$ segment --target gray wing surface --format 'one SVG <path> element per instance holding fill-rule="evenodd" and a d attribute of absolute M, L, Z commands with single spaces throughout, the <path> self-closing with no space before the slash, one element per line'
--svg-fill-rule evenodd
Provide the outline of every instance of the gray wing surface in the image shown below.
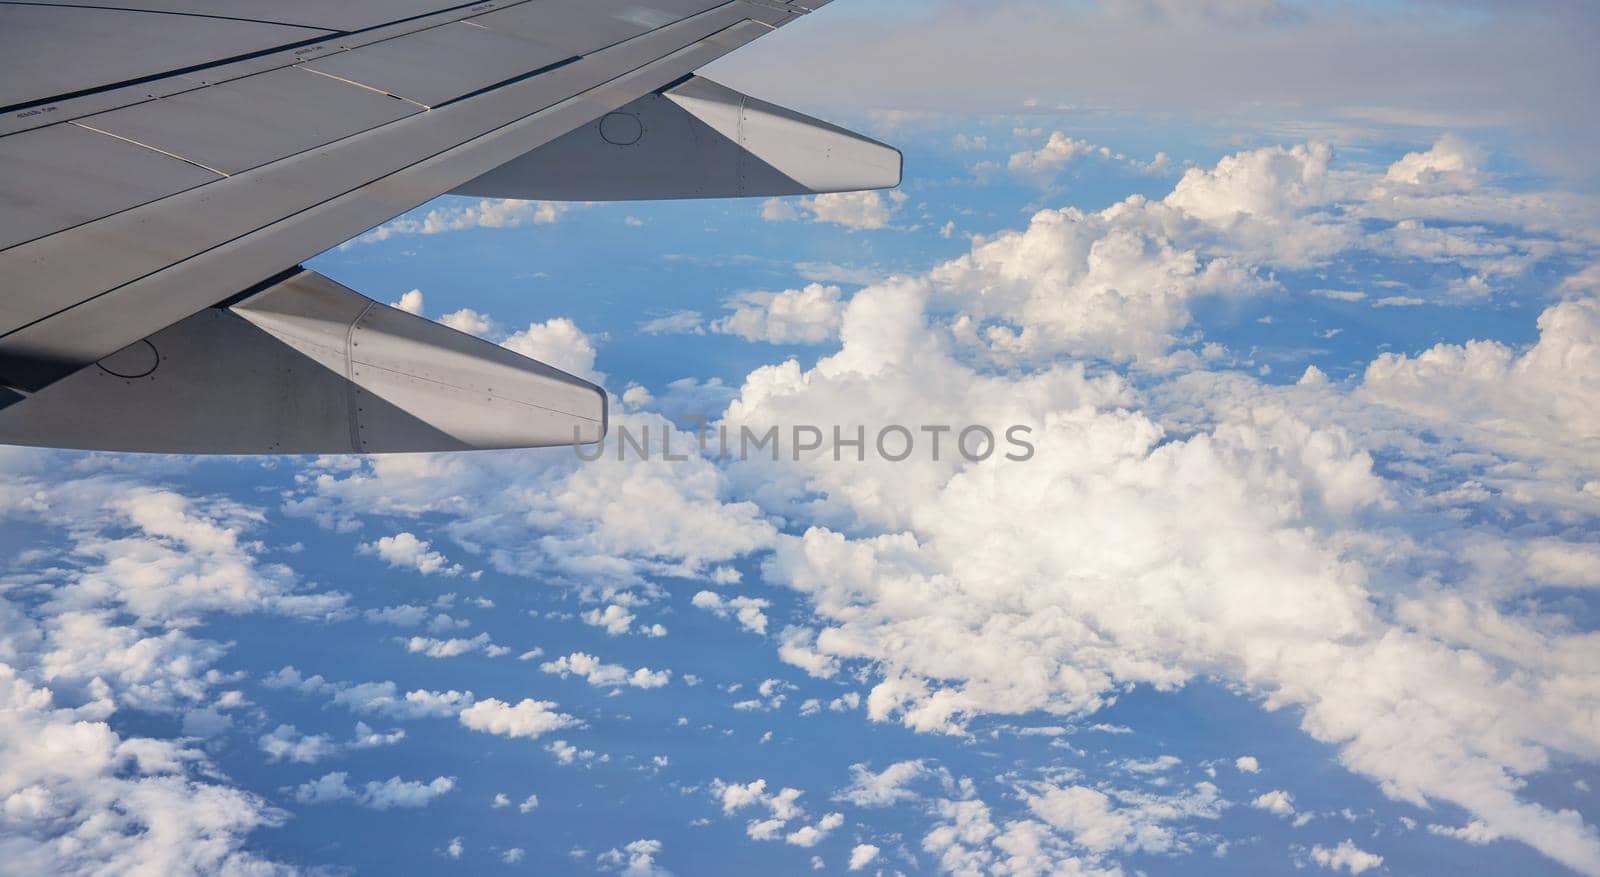
<path fill-rule="evenodd" d="M 900 154 L 874 142 L 691 77 L 695 70 L 828 2 L 815 0 L 496 0 L 467 4 L 422 0 L 119 0 L 114 8 L 48 0 L 0 2 L 0 441 L 51 444 L 49 432 L 7 430 L 62 380 L 205 310 L 271 291 L 302 261 L 441 195 L 458 190 L 494 197 L 588 199 L 739 196 L 886 187 L 899 184 Z M 560 168 L 580 166 L 599 189 L 589 193 Z M 227 452 L 249 452 L 249 443 L 229 438 Z M 96 447 L 92 439 L 73 438 L 62 445 Z M 134 450 L 162 450 L 155 437 Z M 52 407 L 73 407 L 62 390 Z M 618 142 L 616 119 L 631 139 Z"/>

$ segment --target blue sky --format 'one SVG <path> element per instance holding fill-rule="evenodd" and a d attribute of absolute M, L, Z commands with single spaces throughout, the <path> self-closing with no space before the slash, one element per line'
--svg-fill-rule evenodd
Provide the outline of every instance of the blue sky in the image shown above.
<path fill-rule="evenodd" d="M 1015 83 L 986 72 L 942 114 L 907 105 L 896 73 L 846 92 L 783 65 L 844 52 L 860 30 L 888 32 L 881 54 L 851 63 L 890 67 L 908 32 L 1001 27 L 1013 13 L 1111 39 L 1132 27 L 1306 45 L 1383 25 L 1448 24 L 1428 58 L 1500 31 L 1592 30 L 1588 12 L 1549 5 L 1212 3 L 1201 9 L 1151 4 L 846 5 L 729 61 L 727 82 L 848 122 L 904 149 L 908 176 L 899 193 L 812 199 L 557 206 L 442 199 L 310 263 L 345 285 L 605 382 L 619 428 L 640 431 L 693 415 L 738 426 L 1028 425 L 1039 452 L 1030 462 L 784 460 L 581 463 L 567 450 L 369 460 L 140 458 L 0 448 L 0 847 L 0 870 L 274 873 L 977 874 L 1600 874 L 1596 585 L 1600 585 L 1600 262 L 1591 171 L 1540 148 L 1588 130 L 1523 114 L 1428 67 L 1388 95 L 1331 86 L 1297 104 L 1258 94 L 1184 113 L 1140 82 L 1105 88 L 1119 106 L 1085 111 L 1104 82 L 1061 70 L 1062 95 L 1039 93 L 1038 34 L 1017 39 Z M 1390 122 L 1433 94 L 1441 124 Z M 997 70 L 998 48 L 978 46 L 974 64 Z"/>

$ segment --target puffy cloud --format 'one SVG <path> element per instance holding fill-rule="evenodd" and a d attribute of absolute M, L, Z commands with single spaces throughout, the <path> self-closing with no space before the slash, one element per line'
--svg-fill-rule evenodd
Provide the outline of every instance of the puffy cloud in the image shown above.
<path fill-rule="evenodd" d="M 378 556 L 393 568 L 412 569 L 423 575 L 433 575 L 458 576 L 463 570 L 459 564 L 453 564 L 440 552 L 433 550 L 431 543 L 407 531 L 390 536 L 382 537 L 374 542 L 360 544 L 360 553 Z"/>
<path fill-rule="evenodd" d="M 6 823 L 7 867 L 22 873 L 158 872 L 162 873 L 271 872 L 277 867 L 244 849 L 251 831 L 281 824 L 286 815 L 255 796 L 205 778 L 216 773 L 203 754 L 172 741 L 120 736 L 103 720 L 112 708 L 106 700 L 74 709 L 55 706 L 52 690 L 25 681 L 12 666 L 0 663 L 0 808 Z"/>
<path fill-rule="evenodd" d="M 1593 463 L 1600 458 L 1600 342 L 1600 299 L 1584 298 L 1549 306 L 1538 319 L 1539 341 L 1522 353 L 1494 341 L 1473 341 L 1463 345 L 1440 344 L 1417 355 L 1384 354 L 1368 366 L 1361 386 L 1364 396 L 1424 418 L 1448 430 L 1466 430 L 1495 446 L 1509 451 L 1571 462 L 1600 476 Z"/>
<path fill-rule="evenodd" d="M 753 633 L 765 635 L 767 629 L 768 619 L 763 610 L 770 608 L 771 602 L 760 598 L 744 597 L 724 597 L 714 591 L 699 591 L 692 599 L 692 606 L 711 612 L 719 618 L 736 618 L 742 628 Z"/>
<path fill-rule="evenodd" d="M 816 222 L 835 224 L 853 229 L 881 229 L 887 226 L 893 215 L 896 206 L 904 197 L 903 193 L 893 192 L 887 200 L 878 191 L 824 194 L 808 200 L 808 208 Z"/>
<path fill-rule="evenodd" d="M 1116 790 L 1107 791 L 1081 786 L 1059 786 L 1040 784 L 1025 793 L 1026 803 L 1034 815 L 1052 828 L 1067 835 L 1073 845 L 1096 855 L 1117 851 L 1162 854 L 1181 847 L 1183 840 L 1170 823 L 1193 819 L 1216 819 L 1224 805 L 1216 787 L 1208 783 L 1200 783 L 1190 791 L 1164 796 Z"/>
<path fill-rule="evenodd" d="M 262 684 L 271 689 L 296 691 L 304 695 L 325 697 L 332 703 L 357 713 L 379 714 L 398 719 L 412 719 L 452 717 L 474 702 L 472 693 L 453 690 L 442 692 L 419 689 L 401 694 L 397 684 L 391 681 L 358 683 L 331 682 L 318 675 L 307 677 L 294 667 L 287 666 L 263 678 Z"/>
<path fill-rule="evenodd" d="M 624 666 L 603 663 L 600 659 L 582 652 L 577 652 L 540 665 L 543 672 L 563 676 L 576 675 L 595 687 L 613 687 L 628 686 L 647 689 L 659 688 L 669 684 L 671 677 L 671 671 L 654 671 L 642 667 L 630 673 Z"/>
<path fill-rule="evenodd" d="M 720 800 L 724 813 L 730 814 L 747 806 L 763 800 L 767 781 L 759 779 L 747 784 L 728 784 L 717 781 L 714 788 Z"/>
<path fill-rule="evenodd" d="M 528 201 L 509 199 L 483 199 L 472 203 L 435 207 L 420 215 L 412 214 L 394 220 L 356 239 L 353 243 L 365 244 L 381 242 L 399 236 L 429 235 L 483 228 L 513 228 L 528 225 L 547 225 L 556 223 L 573 205 L 554 202 Z"/>
<path fill-rule="evenodd" d="M 396 744 L 405 738 L 406 732 L 402 729 L 397 729 L 387 732 L 379 732 L 362 722 L 357 722 L 353 739 L 348 744 L 351 748 L 360 749 L 372 748 Z"/>
<path fill-rule="evenodd" d="M 534 323 L 502 342 L 502 346 L 517 353 L 545 363 L 579 377 L 593 381 L 601 381 L 605 376 L 595 370 L 597 356 L 594 339 L 579 328 L 572 320 L 565 318 L 554 318 L 542 323 Z"/>
<path fill-rule="evenodd" d="M 1437 824 L 1431 824 L 1427 827 L 1429 832 L 1436 835 L 1453 838 L 1477 846 L 1486 845 L 1499 839 L 1500 835 L 1481 820 L 1474 820 L 1463 826 L 1449 826 Z"/>
<path fill-rule="evenodd" d="M 814 825 L 803 826 L 785 836 L 785 842 L 790 845 L 808 848 L 815 846 L 844 823 L 844 816 L 839 813 L 830 813 L 825 816 Z"/>
<path fill-rule="evenodd" d="M 602 609 L 595 609 L 584 612 L 581 618 L 585 624 L 604 629 L 608 636 L 620 636 L 626 634 L 630 629 L 636 617 L 621 605 L 612 604 Z"/>
<path fill-rule="evenodd" d="M 544 734 L 582 724 L 572 716 L 556 711 L 557 703 L 525 699 L 514 706 L 498 699 L 483 699 L 461 710 L 458 716 L 461 724 L 473 730 L 514 738 L 536 739 Z"/>
<path fill-rule="evenodd" d="M 751 839 L 762 841 L 775 841 L 781 839 L 792 845 L 807 847 L 815 845 L 843 823 L 842 814 L 829 814 L 811 826 L 802 826 L 784 834 L 790 821 L 805 817 L 805 810 L 798 802 L 803 793 L 800 789 L 786 787 L 775 793 L 768 793 L 768 783 L 762 778 L 746 784 L 727 783 L 719 778 L 712 781 L 708 790 L 720 803 L 724 814 L 731 815 L 752 807 L 763 807 L 767 812 L 767 818 L 755 818 L 746 823 L 746 833 Z"/>
<path fill-rule="evenodd" d="M 1314 143 L 1287 148 L 1271 147 L 1225 156 L 1213 169 L 1189 169 L 1163 203 L 1201 222 L 1203 228 L 1221 236 L 1213 244 L 1223 254 L 1292 267 L 1309 266 L 1359 242 L 1356 228 L 1332 210 L 1335 202 L 1348 195 L 1340 179 L 1329 172 L 1333 151 L 1327 144 Z"/>
<path fill-rule="evenodd" d="M 704 317 L 700 312 L 691 310 L 682 310 L 639 323 L 638 330 L 644 334 L 655 335 L 705 335 Z"/>
<path fill-rule="evenodd" d="M 814 222 L 839 225 L 854 230 L 879 230 L 887 227 L 899 203 L 894 196 L 905 197 L 897 191 L 887 201 L 879 191 L 866 192 L 833 193 L 795 200 L 770 199 L 762 205 L 761 217 L 770 222 L 796 221 L 805 217 Z"/>
<path fill-rule="evenodd" d="M 1240 756 L 1235 761 L 1235 766 L 1241 773 L 1254 774 L 1259 773 L 1261 768 L 1258 759 L 1253 756 Z"/>
<path fill-rule="evenodd" d="M 502 572 L 589 583 L 642 584 L 646 574 L 698 577 L 711 568 L 770 543 L 776 530 L 754 503 L 727 500 L 725 474 L 712 462 L 692 453 L 697 438 L 654 414 L 613 414 L 612 426 L 650 444 L 652 463 L 641 466 L 632 451 L 619 461 L 614 439 L 601 459 L 583 464 L 569 451 L 534 456 L 502 454 L 380 457 L 351 467 L 325 460 L 301 477 L 299 491 L 288 503 L 289 513 L 311 517 L 332 528 L 352 528 L 360 515 L 439 516 L 443 527 L 457 541 L 484 547 L 486 562 Z M 672 453 L 690 456 L 684 461 L 662 466 L 664 432 L 671 430 Z"/>
<path fill-rule="evenodd" d="M 1154 160 L 1147 162 L 1134 159 L 1105 147 L 1071 137 L 1060 131 L 1054 131 L 1039 149 L 1014 153 L 1008 161 L 1007 168 L 1012 174 L 1044 180 L 1052 179 L 1080 158 L 1089 157 L 1122 164 L 1133 170 L 1143 172 L 1164 172 L 1170 166 L 1170 159 L 1164 153 L 1158 154 Z"/>
<path fill-rule="evenodd" d="M 233 723 L 228 712 L 251 705 L 238 689 L 215 692 L 234 678 L 215 666 L 230 647 L 192 633 L 217 616 L 271 613 L 314 621 L 344 615 L 345 595 L 310 592 L 287 566 L 265 560 L 268 550 L 254 535 L 266 521 L 264 511 L 224 499 L 182 494 L 117 476 L 117 465 L 11 471 L 7 454 L 0 457 L 0 523 L 36 528 L 52 537 L 48 547 L 9 556 L 8 580 L 0 601 L 0 819 L 4 825 L 7 868 L 23 873 L 279 873 L 282 867 L 248 851 L 252 831 L 281 824 L 286 815 L 255 795 L 230 786 L 216 765 L 188 742 L 140 736 L 116 728 L 160 726 L 128 715 L 131 710 L 181 717 L 183 734 L 196 737 L 224 734 Z M 289 753 L 308 760 L 325 748 L 325 740 L 290 741 Z"/>
<path fill-rule="evenodd" d="M 1110 150 L 1085 141 L 1074 139 L 1058 131 L 1052 133 L 1047 142 L 1038 150 L 1021 152 L 1011 155 L 1007 167 L 1012 173 L 1040 176 L 1046 176 L 1058 173 L 1076 158 L 1098 154 L 1110 158 Z"/>
<path fill-rule="evenodd" d="M 710 328 L 712 332 L 739 336 L 749 341 L 776 344 L 822 344 L 837 335 L 842 315 L 841 288 L 813 283 L 802 289 L 777 292 L 751 292 L 738 295 L 727 303 L 732 313 L 711 323 Z"/>
<path fill-rule="evenodd" d="M 1286 818 L 1294 815 L 1296 813 L 1291 794 L 1282 790 L 1273 790 L 1260 795 L 1251 802 L 1251 806 L 1257 809 L 1266 811 L 1277 816 Z"/>
<path fill-rule="evenodd" d="M 399 605 L 377 609 L 366 610 L 363 615 L 369 622 L 388 624 L 398 627 L 415 627 L 421 625 L 430 613 L 429 607 L 414 605 Z"/>
<path fill-rule="evenodd" d="M 440 322 L 444 325 L 457 331 L 476 336 L 484 336 L 490 334 L 496 326 L 489 317 L 469 308 L 456 311 L 441 317 Z"/>
<path fill-rule="evenodd" d="M 586 762 L 594 761 L 598 757 L 601 762 L 609 761 L 609 756 L 600 756 L 592 750 L 581 750 L 564 740 L 557 739 L 544 748 L 555 757 L 558 763 L 565 765 L 571 765 L 581 761 Z"/>
<path fill-rule="evenodd" d="M 396 777 L 381 781 L 370 781 L 358 788 L 349 785 L 347 772 L 333 772 L 295 787 L 292 793 L 295 800 L 302 804 L 324 804 L 347 800 L 375 810 L 412 809 L 426 806 L 434 799 L 453 791 L 457 782 L 452 777 L 438 777 L 431 781 L 411 781 Z"/>
<path fill-rule="evenodd" d="M 1400 185 L 1447 191 L 1470 190 L 1478 185 L 1482 176 L 1483 152 L 1456 135 L 1446 135 L 1427 151 L 1409 153 L 1390 167 L 1384 177 L 1387 182 Z"/>
<path fill-rule="evenodd" d="M 871 844 L 859 844 L 852 848 L 848 863 L 848 870 L 853 871 L 859 871 L 876 861 L 880 853 L 880 848 Z"/>
<path fill-rule="evenodd" d="M 383 810 L 395 808 L 415 808 L 425 806 L 435 798 L 452 791 L 456 785 L 453 777 L 438 777 L 429 782 L 409 781 L 395 777 L 379 782 L 368 782 L 358 797 L 358 802 L 373 809 Z"/>
<path fill-rule="evenodd" d="M 815 646 L 816 632 L 809 628 L 792 626 L 784 628 L 779 637 L 778 657 L 785 663 L 803 669 L 813 678 L 830 679 L 839 673 L 839 662 L 835 657 L 819 652 Z M 740 609 L 741 623 L 744 623 L 744 611 Z"/>
<path fill-rule="evenodd" d="M 1348 838 L 1332 849 L 1317 845 L 1310 850 L 1310 860 L 1323 868 L 1336 871 L 1345 870 L 1354 876 L 1381 866 L 1384 860 L 1381 856 L 1361 850 Z"/>
<path fill-rule="evenodd" d="M 1328 150 L 1298 147 L 1294 150 L 1260 150 L 1226 158 L 1213 171 L 1191 170 L 1162 203 L 1136 197 L 1094 213 L 1071 208 L 1036 213 L 1026 230 L 975 241 L 969 254 L 935 269 L 930 275 L 934 291 L 959 309 L 956 335 L 1006 358 L 1040 360 L 1067 353 L 1163 365 L 1175 331 L 1189 323 L 1191 302 L 1205 296 L 1257 294 L 1271 286 L 1256 275 L 1250 264 L 1299 264 L 1351 244 L 1355 232 L 1317 212 L 1325 205 Z M 1300 191 L 1283 191 L 1284 181 L 1297 179 Z"/>
<path fill-rule="evenodd" d="M 510 649 L 493 644 L 488 633 L 482 633 L 475 637 L 444 639 L 424 637 L 412 637 L 405 641 L 407 651 L 414 654 L 420 654 L 433 658 L 451 658 L 481 651 L 489 657 L 497 657 L 509 653 Z"/>
<path fill-rule="evenodd" d="M 402 295 L 399 301 L 391 303 L 393 307 L 416 316 L 425 316 L 425 297 L 420 289 L 412 289 Z"/>
<path fill-rule="evenodd" d="M 50 504 L 59 522 L 75 531 L 74 554 L 87 563 L 52 593 L 52 608 L 68 613 L 110 606 L 131 614 L 146 625 L 192 626 L 202 614 L 268 612 L 311 618 L 326 618 L 342 610 L 347 598 L 339 593 L 304 594 L 289 567 L 260 560 L 263 545 L 245 538 L 265 520 L 262 512 L 227 501 L 204 501 L 148 486 L 110 481 L 79 481 L 35 494 Z"/>
<path fill-rule="evenodd" d="M 838 793 L 834 800 L 844 801 L 863 807 L 885 807 L 894 805 L 903 801 L 916 800 L 920 795 L 905 787 L 929 774 L 929 768 L 920 760 L 908 760 L 892 764 L 879 773 L 873 773 L 867 764 L 851 764 L 852 784 Z"/>
<path fill-rule="evenodd" d="M 640 839 L 627 844 L 620 850 L 613 848 L 596 856 L 596 860 L 602 869 L 619 873 L 628 877 L 670 877 L 670 872 L 657 864 L 656 859 L 663 851 L 664 845 L 659 841 L 651 839 Z"/>
<path fill-rule="evenodd" d="M 258 742 L 261 750 L 267 754 L 270 761 L 288 760 L 296 763 L 311 764 L 335 754 L 339 748 L 328 735 L 303 735 L 292 725 L 279 725 L 274 731 L 261 737 Z"/>

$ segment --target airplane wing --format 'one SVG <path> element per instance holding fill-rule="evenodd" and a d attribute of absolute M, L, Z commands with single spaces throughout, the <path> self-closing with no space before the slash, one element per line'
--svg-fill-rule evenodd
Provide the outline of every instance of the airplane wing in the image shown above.
<path fill-rule="evenodd" d="M 0 0 L 0 443 L 145 452 L 220 453 L 372 453 L 542 446 L 599 441 L 607 428 L 605 391 L 541 363 L 389 308 L 299 267 L 299 263 L 441 195 L 583 201 L 787 195 L 894 187 L 901 179 L 901 155 L 888 146 L 696 77 L 695 70 L 829 2 L 820 0 L 353 0 L 121 0 L 115 5 Z"/>

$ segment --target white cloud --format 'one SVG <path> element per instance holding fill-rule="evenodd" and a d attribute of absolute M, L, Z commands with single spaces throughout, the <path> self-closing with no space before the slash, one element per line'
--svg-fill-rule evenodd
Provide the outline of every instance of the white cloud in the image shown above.
<path fill-rule="evenodd" d="M 267 754 L 269 761 L 275 762 L 287 759 L 293 763 L 312 764 L 339 752 L 339 747 L 326 735 L 303 735 L 292 725 L 279 725 L 274 731 L 259 738 L 260 749 Z"/>
<path fill-rule="evenodd" d="M 576 652 L 543 664 L 540 669 L 544 672 L 563 676 L 576 675 L 595 687 L 613 687 L 628 686 L 647 689 L 663 687 L 669 683 L 672 675 L 670 671 L 655 671 L 641 667 L 631 673 L 622 665 L 606 664 L 596 657 L 580 652 Z"/>
<path fill-rule="evenodd" d="M 614 442 L 601 460 L 581 465 L 572 453 L 536 455 L 540 465 L 530 465 L 523 455 L 452 455 L 377 457 L 349 467 L 330 460 L 315 463 L 287 508 L 291 514 L 313 518 L 331 528 L 353 527 L 361 516 L 372 514 L 411 517 L 425 515 L 461 543 L 485 546 L 485 563 L 503 573 L 583 585 L 643 585 L 647 574 L 700 578 L 717 566 L 769 543 L 777 530 L 753 502 L 726 501 L 726 474 L 713 462 L 690 452 L 686 461 L 669 465 L 637 465 L 638 460 L 618 461 Z M 674 454 L 692 451 L 697 437 L 652 413 L 613 412 L 612 425 L 640 438 L 648 428 L 654 461 L 660 461 L 662 431 L 671 429 Z M 530 527 L 538 528 L 538 538 L 529 538 Z"/>
<path fill-rule="evenodd" d="M 382 242 L 397 236 L 430 235 L 475 229 L 512 228 L 528 225 L 547 225 L 556 223 L 573 205 L 554 202 L 525 201 L 506 199 L 484 199 L 472 203 L 433 208 L 421 215 L 408 215 L 392 221 L 360 237 L 353 242 L 365 244 Z"/>
<path fill-rule="evenodd" d="M 558 739 L 546 745 L 545 749 L 553 755 L 561 765 L 571 765 L 581 761 L 586 762 L 594 761 L 597 757 L 602 761 L 610 760 L 604 756 L 599 756 L 594 750 L 581 750 L 564 740 Z"/>
<path fill-rule="evenodd" d="M 823 817 L 814 825 L 803 826 L 785 836 L 785 842 L 791 845 L 806 848 L 812 847 L 826 839 L 828 835 L 844 823 L 844 816 L 839 813 L 830 813 Z"/>
<path fill-rule="evenodd" d="M 369 622 L 388 624 L 399 627 L 415 627 L 421 625 L 430 613 L 429 607 L 414 605 L 399 605 L 377 609 L 366 610 L 363 615 Z"/>
<path fill-rule="evenodd" d="M 1253 756 L 1240 756 L 1235 761 L 1235 768 L 1242 773 L 1255 774 L 1260 772 L 1260 765 L 1258 759 Z"/>
<path fill-rule="evenodd" d="M 457 331 L 476 336 L 485 336 L 493 332 L 495 327 L 493 322 L 489 317 L 470 308 L 466 308 L 447 314 L 439 319 L 442 324 Z"/>
<path fill-rule="evenodd" d="M 429 782 L 407 781 L 395 777 L 381 782 L 368 782 L 357 800 L 364 806 L 381 810 L 396 808 L 415 808 L 425 806 L 435 798 L 452 791 L 455 786 L 455 778 L 439 777 Z"/>
<path fill-rule="evenodd" d="M 892 198 L 887 200 L 877 191 L 833 193 L 795 200 L 772 199 L 763 203 L 761 214 L 763 219 L 770 222 L 786 222 L 806 218 L 813 222 L 837 225 L 854 230 L 879 230 L 887 227 L 896 212 L 897 204 Z"/>
<path fill-rule="evenodd" d="M 547 364 L 581 378 L 599 383 L 605 376 L 595 370 L 597 356 L 594 339 L 579 328 L 572 320 L 565 318 L 554 318 L 542 323 L 534 323 L 505 340 L 501 345 L 512 351 Z"/>
<path fill-rule="evenodd" d="M 845 801 L 860 807 L 888 807 L 904 801 L 915 800 L 920 796 L 906 787 L 927 775 L 929 770 L 922 760 L 908 760 L 892 764 L 879 773 L 873 773 L 867 764 L 853 764 L 850 768 L 853 779 L 850 786 L 842 790 L 835 796 L 835 800 Z"/>
<path fill-rule="evenodd" d="M 1098 154 L 1110 158 L 1110 150 L 1085 141 L 1074 139 L 1058 131 L 1051 134 L 1047 142 L 1039 150 L 1019 152 L 1011 156 L 1007 167 L 1012 173 L 1037 176 L 1050 176 L 1060 172 L 1076 158 Z"/>
<path fill-rule="evenodd" d="M 1430 833 L 1441 836 L 1453 838 L 1475 846 L 1486 845 L 1500 839 L 1500 834 L 1480 820 L 1474 820 L 1463 826 L 1449 826 L 1437 824 L 1429 824 L 1427 828 Z"/>
<path fill-rule="evenodd" d="M 768 783 L 762 778 L 745 784 L 727 783 L 719 778 L 710 782 L 709 791 L 720 803 L 724 814 L 732 815 L 753 807 L 765 808 L 768 818 L 755 818 L 746 823 L 746 835 L 754 840 L 764 841 L 784 840 L 792 845 L 807 847 L 814 845 L 843 823 L 842 814 L 829 814 L 812 826 L 801 826 L 785 834 L 789 822 L 805 817 L 805 812 L 798 802 L 803 792 L 797 788 L 785 787 L 775 793 L 768 793 Z"/>
<path fill-rule="evenodd" d="M 1167 171 L 1171 160 L 1162 152 L 1149 162 L 1134 159 L 1105 147 L 1071 137 L 1060 131 L 1054 131 L 1039 149 L 1017 152 L 1010 157 L 1006 168 L 1013 174 L 1048 182 L 1081 158 L 1090 157 L 1123 165 L 1132 171 L 1159 173 Z"/>
<path fill-rule="evenodd" d="M 1367 368 L 1361 388 L 1365 396 L 1454 430 L 1464 429 L 1495 446 L 1513 452 L 1573 462 L 1595 472 L 1594 461 L 1600 460 L 1600 342 L 1600 299 L 1577 299 L 1550 306 L 1539 316 L 1540 341 L 1521 353 L 1499 342 L 1475 341 L 1462 345 L 1440 344 L 1415 356 L 1384 354 Z"/>
<path fill-rule="evenodd" d="M 1381 866 L 1384 860 L 1381 856 L 1361 850 L 1348 838 L 1331 849 L 1318 845 L 1313 847 L 1310 852 L 1311 861 L 1323 868 L 1336 871 L 1345 870 L 1354 876 Z"/>
<path fill-rule="evenodd" d="M 630 629 L 637 617 L 620 605 L 612 604 L 605 607 L 604 610 L 596 609 L 585 611 L 581 617 L 584 623 L 593 626 L 603 628 L 608 636 L 616 637 L 626 634 Z"/>
<path fill-rule="evenodd" d="M 109 701 L 68 710 L 53 705 L 51 690 L 27 683 L 10 665 L 0 664 L 0 791 L 7 827 L 7 867 L 22 873 L 157 871 L 163 873 L 272 870 L 273 865 L 244 850 L 248 835 L 257 828 L 280 825 L 286 816 L 254 795 L 200 778 L 213 772 L 202 753 L 175 742 L 117 735 L 103 720 L 110 708 Z M 148 830 L 152 822 L 163 827 L 159 832 Z"/>
<path fill-rule="evenodd" d="M 629 877 L 670 877 L 670 873 L 656 863 L 656 858 L 662 853 L 664 846 L 660 841 L 649 839 L 640 839 L 627 844 L 620 850 L 614 848 L 597 855 L 596 861 L 604 870 L 613 871 Z"/>
<path fill-rule="evenodd" d="M 742 628 L 753 633 L 765 635 L 767 629 L 768 619 L 763 610 L 770 607 L 770 601 L 758 598 L 744 597 L 733 597 L 725 598 L 713 591 L 700 591 L 692 599 L 692 603 L 695 607 L 711 612 L 719 618 L 736 618 Z"/>
<path fill-rule="evenodd" d="M 719 780 L 714 788 L 720 799 L 724 813 L 730 814 L 747 806 L 759 802 L 763 799 L 767 781 L 759 779 L 747 784 L 725 784 Z"/>
<path fill-rule="evenodd" d="M 425 300 L 424 295 L 420 289 L 412 289 L 402 295 L 399 301 L 392 303 L 392 306 L 412 315 L 425 316 Z"/>
<path fill-rule="evenodd" d="M 852 848 L 847 868 L 851 871 L 859 871 L 876 861 L 880 853 L 880 848 L 871 844 L 859 844 Z"/>
<path fill-rule="evenodd" d="M 755 292 L 743 293 L 730 300 L 726 305 L 733 313 L 711 323 L 709 328 L 715 333 L 739 336 L 749 341 L 776 344 L 821 344 L 836 336 L 841 321 L 843 306 L 840 300 L 842 290 L 838 287 L 813 283 L 802 289 L 777 292 Z"/>
<path fill-rule="evenodd" d="M 333 772 L 293 788 L 293 798 L 301 804 L 325 804 L 343 800 L 349 800 L 364 807 L 377 810 L 412 809 L 426 806 L 434 799 L 455 790 L 455 779 L 450 777 L 438 777 L 431 781 L 411 781 L 396 777 L 381 781 L 370 781 L 358 788 L 349 785 L 347 772 Z"/>
<path fill-rule="evenodd" d="M 1025 800 L 1031 812 L 1045 824 L 1069 837 L 1073 845 L 1096 855 L 1115 852 L 1164 854 L 1181 847 L 1182 839 L 1171 823 L 1194 818 L 1215 819 L 1225 805 L 1213 784 L 1202 782 L 1190 790 L 1162 796 L 1134 792 L 1042 783 L 1024 791 Z"/>
<path fill-rule="evenodd" d="M 989 145 L 988 137 L 984 135 L 975 135 L 969 136 L 964 133 L 958 133 L 955 137 L 952 145 L 959 151 L 982 151 L 987 149 Z"/>
<path fill-rule="evenodd" d="M 463 570 L 459 564 L 453 564 L 440 552 L 433 550 L 431 543 L 408 532 L 402 532 L 395 535 L 382 537 L 374 542 L 361 544 L 359 551 L 364 554 L 375 555 L 392 567 L 400 569 L 412 569 L 423 575 L 433 575 L 458 576 Z"/>
<path fill-rule="evenodd" d="M 1447 191 L 1469 190 L 1477 187 L 1481 181 L 1484 156 L 1481 150 L 1455 135 L 1448 135 L 1441 139 L 1428 151 L 1409 153 L 1390 167 L 1385 176 L 1386 181 L 1393 184 Z"/>
<path fill-rule="evenodd" d="M 781 661 L 804 670 L 813 678 L 830 679 L 839 673 L 839 662 L 836 657 L 819 652 L 815 647 L 816 631 L 809 628 L 791 626 L 783 629 L 779 636 L 778 656 Z M 744 620 L 744 609 L 739 609 L 742 624 Z M 764 627 L 764 619 L 751 619 L 759 623 Z"/>
<path fill-rule="evenodd" d="M 1293 816 L 1296 812 L 1291 794 L 1282 790 L 1273 790 L 1260 795 L 1251 802 L 1251 806 L 1257 809 L 1266 811 L 1276 816 L 1287 818 Z"/>
<path fill-rule="evenodd" d="M 7 581 L 0 598 L 0 820 L 4 822 L 6 869 L 20 873 L 277 873 L 285 868 L 250 851 L 253 831 L 282 824 L 288 814 L 230 783 L 195 741 L 167 740 L 130 733 L 127 728 L 168 727 L 194 737 L 224 734 L 237 723 L 231 713 L 251 707 L 232 674 L 216 666 L 230 645 L 201 638 L 196 631 L 211 621 L 228 630 L 239 622 L 217 618 L 263 612 L 316 621 L 345 615 L 345 595 L 313 592 L 287 566 L 266 560 L 268 548 L 251 533 L 266 521 L 266 512 L 219 497 L 187 496 L 127 479 L 117 463 L 12 469 L 16 456 L 0 453 L 0 524 L 10 533 L 33 528 L 49 536 L 36 548 L 7 555 Z M 315 740 L 295 750 L 308 758 L 323 746 Z M 33 455 L 38 462 L 62 460 L 54 455 Z"/>
<path fill-rule="evenodd" d="M 644 334 L 655 335 L 705 335 L 704 317 L 700 312 L 691 310 L 682 310 L 639 323 L 638 330 Z"/>
<path fill-rule="evenodd" d="M 459 718 L 461 724 L 473 730 L 513 738 L 537 739 L 545 734 L 582 724 L 572 716 L 556 711 L 557 703 L 525 699 L 514 706 L 498 699 L 483 699 L 460 711 Z"/>
<path fill-rule="evenodd" d="M 421 654 L 431 658 L 451 658 L 481 651 L 490 657 L 496 657 L 509 653 L 509 649 L 494 644 L 486 632 L 475 637 L 444 639 L 425 637 L 412 637 L 405 641 L 407 651 L 414 654 Z"/>

